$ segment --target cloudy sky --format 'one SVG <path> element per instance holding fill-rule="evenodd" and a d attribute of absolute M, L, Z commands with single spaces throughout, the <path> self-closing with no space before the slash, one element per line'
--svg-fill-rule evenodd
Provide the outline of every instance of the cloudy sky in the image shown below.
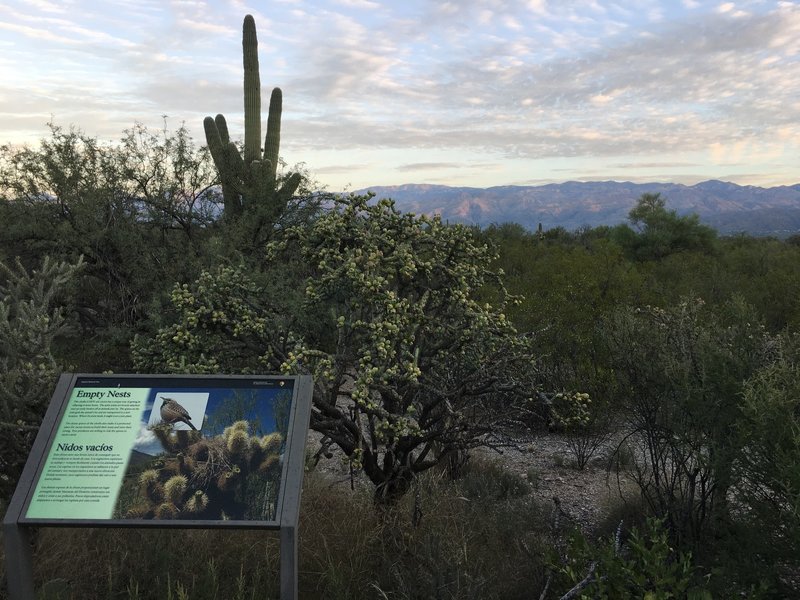
<path fill-rule="evenodd" d="M 34 143 L 47 133 L 46 122 L 77 126 L 90 135 L 114 141 L 136 121 L 151 127 L 186 124 L 198 143 L 203 143 L 202 118 L 220 112 L 226 114 L 233 135 L 242 131 L 241 25 L 244 14 L 252 13 L 257 22 L 264 106 L 273 85 L 284 89 L 282 155 L 289 164 L 302 163 L 330 190 L 408 183 L 484 186 L 604 179 L 693 183 L 712 178 L 757 185 L 780 185 L 800 182 L 800 2 L 756 0 L 734 2 L 623 0 L 402 0 L 277 0 L 257 2 L 238 0 L 0 0 L 0 143 Z"/>

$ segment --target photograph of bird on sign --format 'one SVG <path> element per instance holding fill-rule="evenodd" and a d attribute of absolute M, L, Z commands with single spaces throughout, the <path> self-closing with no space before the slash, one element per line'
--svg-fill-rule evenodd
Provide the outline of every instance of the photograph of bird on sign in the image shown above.
<path fill-rule="evenodd" d="M 174 430 L 185 429 L 197 430 L 201 428 L 195 426 L 192 421 L 192 417 L 189 411 L 181 402 L 192 408 L 196 417 L 198 417 L 198 422 L 202 425 L 203 418 L 208 398 L 208 394 L 187 393 L 179 394 L 174 392 L 170 397 L 164 396 L 157 397 L 156 404 L 160 403 L 159 410 L 151 412 L 151 421 L 158 421 L 159 417 L 161 423 L 172 425 Z M 180 403 L 177 396 L 181 396 Z"/>
<path fill-rule="evenodd" d="M 174 425 L 178 423 L 184 423 L 189 426 L 193 431 L 198 429 L 192 424 L 189 412 L 173 398 L 162 398 L 162 403 L 160 409 L 160 414 L 162 422 L 167 424 Z"/>

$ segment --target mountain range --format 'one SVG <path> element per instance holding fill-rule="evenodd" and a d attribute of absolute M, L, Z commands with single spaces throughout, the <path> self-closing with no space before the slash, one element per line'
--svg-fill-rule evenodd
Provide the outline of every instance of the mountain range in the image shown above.
<path fill-rule="evenodd" d="M 572 231 L 584 226 L 616 225 L 626 221 L 628 213 L 643 193 L 660 193 L 666 200 L 666 206 L 680 214 L 697 213 L 702 222 L 713 227 L 722 235 L 741 233 L 760 236 L 769 235 L 784 237 L 800 232 L 800 184 L 765 188 L 712 180 L 692 185 L 665 183 L 638 183 L 609 181 L 593 182 L 569 182 L 536 186 L 502 186 L 482 188 L 419 184 L 371 187 L 356 193 L 374 192 L 378 198 L 392 198 L 400 210 L 420 214 L 439 214 L 447 221 L 483 226 L 510 222 L 519 224 L 532 231 L 541 224 L 545 230 L 559 226 Z"/>

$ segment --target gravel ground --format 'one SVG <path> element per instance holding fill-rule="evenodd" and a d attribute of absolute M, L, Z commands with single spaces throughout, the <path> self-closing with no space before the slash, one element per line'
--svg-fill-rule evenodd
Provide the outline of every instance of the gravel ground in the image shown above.
<path fill-rule="evenodd" d="M 532 488 L 532 495 L 537 501 L 552 505 L 556 500 L 562 511 L 586 533 L 594 532 L 604 521 L 610 508 L 624 500 L 631 501 L 637 497 L 635 483 L 623 473 L 608 470 L 607 466 L 611 452 L 611 446 L 607 445 L 598 451 L 583 471 L 576 469 L 566 437 L 553 433 L 540 433 L 527 440 L 525 444 L 518 444 L 504 449 L 502 454 L 484 449 L 477 451 L 489 459 L 499 461 L 509 470 L 529 480 Z"/>
<path fill-rule="evenodd" d="M 628 476 L 606 469 L 611 450 L 609 445 L 601 449 L 584 470 L 576 470 L 566 438 L 558 434 L 547 432 L 527 437 L 524 443 L 517 443 L 504 448 L 500 452 L 489 449 L 476 449 L 474 455 L 490 461 L 498 461 L 507 469 L 528 480 L 531 485 L 533 500 L 552 506 L 556 498 L 562 511 L 586 533 L 591 534 L 604 522 L 610 508 L 624 501 L 633 501 L 638 497 L 635 485 Z M 332 458 L 321 458 L 314 470 L 324 473 L 330 480 L 332 485 L 350 486 L 349 469 L 339 450 L 331 446 Z M 310 431 L 307 449 L 313 454 L 319 447 L 320 435 Z M 369 485 L 362 476 L 356 474 L 354 483 Z"/>

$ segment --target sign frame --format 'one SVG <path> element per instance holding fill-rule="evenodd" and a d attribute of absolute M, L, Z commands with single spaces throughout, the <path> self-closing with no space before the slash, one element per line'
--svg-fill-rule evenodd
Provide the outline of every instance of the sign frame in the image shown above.
<path fill-rule="evenodd" d="M 313 384 L 311 376 L 249 375 L 133 374 L 79 374 L 65 373 L 59 377 L 49 405 L 3 520 L 3 527 L 8 587 L 11 600 L 34 599 L 30 530 L 39 527 L 181 528 L 278 530 L 280 541 L 280 579 L 281 599 L 297 598 L 297 532 L 307 436 L 311 411 Z M 28 517 L 27 513 L 67 410 L 73 389 L 84 380 L 130 382 L 132 386 L 156 382 L 163 387 L 168 387 L 170 382 L 186 384 L 192 382 L 194 388 L 202 388 L 211 384 L 215 387 L 237 389 L 246 388 L 245 383 L 280 381 L 292 381 L 292 398 L 283 456 L 283 464 L 273 520 L 160 519 L 50 518 Z"/>

